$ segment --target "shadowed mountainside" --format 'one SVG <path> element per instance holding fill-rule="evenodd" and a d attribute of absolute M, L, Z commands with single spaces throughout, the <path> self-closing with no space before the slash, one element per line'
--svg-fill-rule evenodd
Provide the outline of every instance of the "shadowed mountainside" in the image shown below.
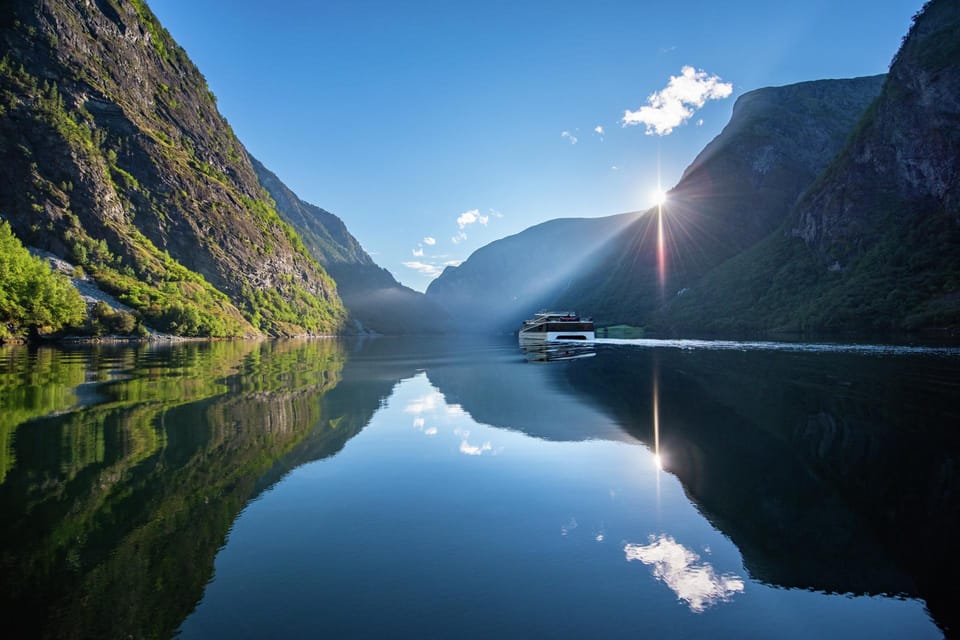
<path fill-rule="evenodd" d="M 791 329 L 872 330 L 957 329 L 960 323 L 960 148 L 960 6 L 950 0 L 934 0 L 919 13 L 892 64 L 881 94 L 861 119 L 851 139 L 797 205 L 783 226 L 753 249 L 729 261 L 668 306 L 656 324 L 677 331 L 695 327 L 713 329 Z"/>
<path fill-rule="evenodd" d="M 730 122 L 687 168 L 678 184 L 669 193 L 662 214 L 666 254 L 666 272 L 662 290 L 658 271 L 657 210 L 651 210 L 603 248 L 601 258 L 552 304 L 588 310 L 602 323 L 644 324 L 648 314 L 725 260 L 756 244 L 780 225 L 795 202 L 841 148 L 861 115 L 879 92 L 883 76 L 843 80 L 825 80 L 754 90 L 738 98 Z"/>

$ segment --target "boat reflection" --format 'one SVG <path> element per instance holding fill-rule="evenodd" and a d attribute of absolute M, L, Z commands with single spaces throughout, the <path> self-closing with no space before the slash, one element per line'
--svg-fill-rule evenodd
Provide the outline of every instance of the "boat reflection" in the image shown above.
<path fill-rule="evenodd" d="M 594 357 L 597 354 L 592 342 L 558 341 L 521 344 L 521 350 L 525 355 L 528 361 L 535 362 L 563 361 Z"/>

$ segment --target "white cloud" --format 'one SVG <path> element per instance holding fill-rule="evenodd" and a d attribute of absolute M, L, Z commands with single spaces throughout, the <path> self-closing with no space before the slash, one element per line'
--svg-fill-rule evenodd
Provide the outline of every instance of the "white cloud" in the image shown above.
<path fill-rule="evenodd" d="M 561 134 L 561 137 L 568 139 L 569 142 L 574 145 L 578 143 L 578 138 L 572 134 L 568 131 L 564 130 Z"/>
<path fill-rule="evenodd" d="M 662 581 L 675 592 L 678 598 L 686 603 L 691 611 L 698 613 L 717 603 L 729 601 L 735 593 L 743 593 L 745 585 L 742 579 L 735 575 L 718 575 L 710 563 L 701 562 L 698 555 L 677 542 L 670 536 L 662 535 L 657 538 L 651 536 L 649 545 L 626 544 L 624 548 L 627 561 L 638 560 L 651 567 L 654 577 Z"/>
<path fill-rule="evenodd" d="M 598 125 L 594 128 L 594 132 L 595 132 L 600 135 L 604 135 L 604 128 L 602 125 Z"/>
<path fill-rule="evenodd" d="M 423 238 L 423 243 L 427 245 L 432 246 L 436 244 L 436 239 L 432 237 L 428 236 Z"/>
<path fill-rule="evenodd" d="M 705 121 L 701 118 L 702 119 L 698 119 L 696 123 L 696 126 L 700 127 L 703 126 L 704 122 Z"/>
<path fill-rule="evenodd" d="M 697 70 L 690 66 L 683 66 L 680 75 L 671 77 L 667 87 L 650 95 L 648 99 L 648 104 L 635 111 L 626 110 L 621 122 L 623 126 L 645 124 L 647 135 L 655 134 L 662 136 L 670 134 L 672 130 L 692 117 L 696 110 L 704 106 L 707 100 L 714 100 L 729 97 L 732 93 L 732 84 L 722 82 L 718 76 L 709 76 L 704 70 Z"/>
<path fill-rule="evenodd" d="M 490 208 L 489 211 L 492 216 L 496 218 L 503 218 L 504 216 L 502 213 L 495 209 Z"/>
<path fill-rule="evenodd" d="M 424 430 L 424 434 L 428 436 L 433 436 L 437 435 L 438 431 L 439 430 L 435 427 L 430 427 Z"/>
<path fill-rule="evenodd" d="M 459 266 L 464 262 L 461 260 L 450 260 L 443 263 L 444 266 L 451 266 L 455 267 Z"/>
<path fill-rule="evenodd" d="M 467 237 L 466 233 L 461 231 L 455 236 L 451 237 L 451 241 L 455 244 L 458 244 L 467 238 Z"/>
<path fill-rule="evenodd" d="M 468 211 L 461 214 L 457 217 L 457 223 L 460 229 L 464 229 L 465 227 L 478 221 L 480 217 L 478 208 Z"/>
<path fill-rule="evenodd" d="M 438 276 L 442 272 L 441 268 L 433 264 L 416 261 L 410 261 L 401 263 L 406 267 L 417 271 L 422 274 L 434 277 Z"/>
<path fill-rule="evenodd" d="M 617 165 L 612 165 L 611 168 L 612 171 L 618 171 L 619 169 Z"/>
<path fill-rule="evenodd" d="M 417 417 L 413 420 L 413 424 L 414 428 L 422 430 L 425 424 L 425 419 L 421 417 Z"/>
<path fill-rule="evenodd" d="M 415 257 L 423 257 L 424 255 L 424 251 L 422 247 L 419 247 L 413 250 L 412 251 L 412 255 Z"/>

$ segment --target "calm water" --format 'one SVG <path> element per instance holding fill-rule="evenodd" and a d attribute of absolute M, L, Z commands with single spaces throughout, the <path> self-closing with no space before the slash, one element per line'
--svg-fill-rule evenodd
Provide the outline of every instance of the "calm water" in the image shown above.
<path fill-rule="evenodd" d="M 0 604 L 6 637 L 77 638 L 457 637 L 922 638 L 956 634 L 960 505 L 960 352 L 726 343 L 599 344 L 595 356 L 562 362 L 528 362 L 513 344 L 383 339 L 359 343 L 329 341 L 189 344 L 163 348 L 0 349 Z"/>

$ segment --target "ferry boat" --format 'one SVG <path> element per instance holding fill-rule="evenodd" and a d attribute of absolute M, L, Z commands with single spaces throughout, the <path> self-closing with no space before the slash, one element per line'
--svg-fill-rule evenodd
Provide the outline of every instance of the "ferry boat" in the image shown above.
<path fill-rule="evenodd" d="M 593 341 L 595 337 L 593 320 L 589 318 L 581 318 L 574 312 L 541 311 L 531 319 L 525 320 L 519 331 L 519 341 L 522 346 L 552 342 L 575 341 Z"/>

